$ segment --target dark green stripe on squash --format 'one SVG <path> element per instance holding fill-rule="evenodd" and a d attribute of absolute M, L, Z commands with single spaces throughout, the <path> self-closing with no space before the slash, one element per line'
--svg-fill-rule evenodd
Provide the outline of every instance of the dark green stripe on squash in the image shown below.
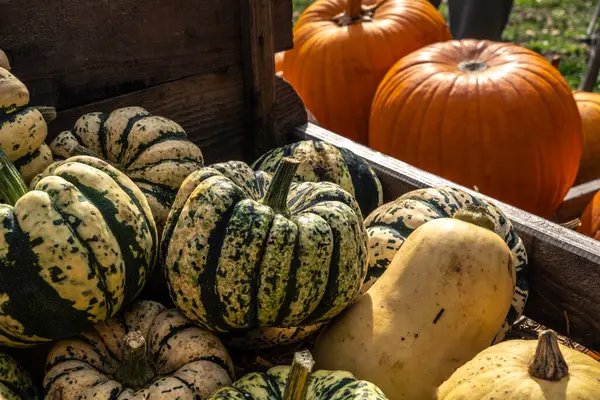
<path fill-rule="evenodd" d="M 116 160 L 120 161 L 129 144 L 128 141 L 129 135 L 135 123 L 139 121 L 153 116 L 150 114 L 141 112 L 131 117 L 130 117 L 125 128 L 124 128 L 116 142 L 121 145 L 121 149 L 118 155 L 116 155 Z"/>
<path fill-rule="evenodd" d="M 18 169 L 20 169 L 28 164 L 35 158 L 39 156 L 41 152 L 39 147 L 31 153 L 26 154 L 23 156 L 12 162 L 14 166 Z"/>
<path fill-rule="evenodd" d="M 151 185 L 151 188 L 142 187 L 138 185 L 139 189 L 146 195 L 151 196 L 155 199 L 162 205 L 166 207 L 171 207 L 176 197 L 177 191 L 165 185 L 161 185 L 150 182 L 146 180 L 138 179 L 131 179 L 135 183 L 142 183 L 146 184 Z"/>
<path fill-rule="evenodd" d="M 188 141 L 188 138 L 185 132 L 181 131 L 177 132 L 173 132 L 163 133 L 151 141 L 145 143 L 139 146 L 138 150 L 136 152 L 131 158 L 131 160 L 124 164 L 124 167 L 127 168 L 135 162 L 143 152 L 156 145 L 168 141 Z"/>
<path fill-rule="evenodd" d="M 364 218 L 379 206 L 379 197 L 380 187 L 376 184 L 377 177 L 369 165 L 361 158 L 357 156 L 352 152 L 344 148 L 338 148 L 348 168 L 354 190 L 354 195 L 361 209 L 362 215 Z"/>

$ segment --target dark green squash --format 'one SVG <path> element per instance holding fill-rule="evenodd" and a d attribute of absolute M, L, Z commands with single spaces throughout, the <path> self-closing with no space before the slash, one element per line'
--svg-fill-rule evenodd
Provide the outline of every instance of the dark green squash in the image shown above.
<path fill-rule="evenodd" d="M 168 218 L 161 244 L 161 255 L 171 296 L 176 306 L 195 322 L 208 329 L 224 332 L 240 329 L 267 327 L 285 328 L 314 324 L 330 320 L 347 306 L 359 292 L 366 273 L 366 236 L 360 211 L 355 199 L 337 185 L 329 182 L 296 184 L 292 181 L 298 162 L 284 157 L 274 177 L 262 171 L 255 172 L 246 164 L 234 161 L 202 168 L 192 174 L 183 182 Z"/>
<path fill-rule="evenodd" d="M 41 398 L 39 395 L 38 390 L 33 383 L 29 372 L 27 371 L 11 357 L 0 352 L 0 399 L 7 400 L 37 400 Z"/>

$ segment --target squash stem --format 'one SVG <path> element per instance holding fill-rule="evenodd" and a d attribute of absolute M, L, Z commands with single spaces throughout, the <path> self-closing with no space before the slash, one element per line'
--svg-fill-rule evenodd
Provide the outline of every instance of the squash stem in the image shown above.
<path fill-rule="evenodd" d="M 154 366 L 151 363 L 147 356 L 147 348 L 146 341 L 140 331 L 132 331 L 125 336 L 122 363 L 115 373 L 114 378 L 125 386 L 137 391 L 147 385 L 156 375 Z"/>
<path fill-rule="evenodd" d="M 351 21 L 354 21 L 360 17 L 362 13 L 362 0 L 348 0 L 347 2 L 346 9 L 346 13 L 349 17 Z"/>
<path fill-rule="evenodd" d="M 560 350 L 555 332 L 551 330 L 543 330 L 539 335 L 535 354 L 529 364 L 528 371 L 531 376 L 537 378 L 550 381 L 558 381 L 568 375 L 569 368 Z"/>
<path fill-rule="evenodd" d="M 453 216 L 453 218 L 466 222 L 474 224 L 480 227 L 488 229 L 494 232 L 495 224 L 492 218 L 487 211 L 485 207 L 468 204 L 456 212 Z"/>
<path fill-rule="evenodd" d="M 292 365 L 288 377 L 283 397 L 283 400 L 305 400 L 308 389 L 310 376 L 314 363 L 311 353 L 307 350 L 303 350 L 295 353 Z"/>
<path fill-rule="evenodd" d="M 46 106 L 35 106 L 36 109 L 41 113 L 43 118 L 47 124 L 55 120 L 57 116 L 57 112 L 55 108 L 54 107 Z"/>
<path fill-rule="evenodd" d="M 283 157 L 280 162 L 277 168 L 267 191 L 267 193 L 263 200 L 263 204 L 267 205 L 273 209 L 275 213 L 289 217 L 289 211 L 287 207 L 287 199 L 290 187 L 300 162 L 295 159 L 287 157 Z"/>
<path fill-rule="evenodd" d="M 28 190 L 27 186 L 16 168 L 8 158 L 2 149 L 0 147 L 0 196 L 6 203 L 14 206 L 18 199 L 20 199 Z"/>

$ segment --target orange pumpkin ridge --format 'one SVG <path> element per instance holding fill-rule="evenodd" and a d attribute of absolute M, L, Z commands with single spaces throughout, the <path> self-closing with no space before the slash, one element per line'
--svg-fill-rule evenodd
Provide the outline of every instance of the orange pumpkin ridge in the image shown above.
<path fill-rule="evenodd" d="M 322 127 L 363 144 L 367 144 L 370 107 L 378 84 L 391 66 L 402 57 L 428 44 L 452 39 L 443 16 L 426 0 L 382 0 L 377 2 L 373 0 L 351 0 L 316 0 L 302 14 L 294 27 L 294 48 L 286 51 L 281 70 L 286 79 L 296 90 L 304 102 L 307 109 L 311 110 Z"/>
<path fill-rule="evenodd" d="M 600 94 L 596 93 L 580 91 L 575 91 L 574 96 L 581 117 L 583 137 L 583 152 L 577 177 L 575 184 L 581 184 L 595 179 L 600 178 Z"/>
<path fill-rule="evenodd" d="M 539 54 L 513 44 L 467 39 L 433 44 L 411 53 L 393 66 L 380 83 L 372 104 L 369 131 L 369 147 L 470 188 L 477 186 L 482 193 L 548 219 L 558 207 L 575 180 L 582 152 L 581 120 L 570 87 L 557 70 Z"/>

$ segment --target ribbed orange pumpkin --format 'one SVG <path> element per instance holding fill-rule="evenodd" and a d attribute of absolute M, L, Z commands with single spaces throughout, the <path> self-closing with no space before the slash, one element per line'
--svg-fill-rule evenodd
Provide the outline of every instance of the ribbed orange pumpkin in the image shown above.
<path fill-rule="evenodd" d="M 392 67 L 379 86 L 372 105 L 369 138 L 369 147 L 470 188 L 477 186 L 482 193 L 544 217 L 550 217 L 559 205 L 575 180 L 582 152 L 581 121 L 571 89 L 556 68 L 535 52 L 512 44 L 468 39 L 433 44 L 410 54 Z"/>
<path fill-rule="evenodd" d="M 576 231 L 582 234 L 591 237 L 597 240 L 600 240 L 600 191 L 598 191 L 591 200 L 586 207 L 580 218 L 581 223 Z"/>
<path fill-rule="evenodd" d="M 600 178 L 600 94 L 580 91 L 575 91 L 574 95 L 580 114 L 582 123 L 583 141 L 583 152 L 577 177 L 575 184 L 581 184 L 595 179 Z"/>
<path fill-rule="evenodd" d="M 284 78 L 295 88 L 303 100 L 307 108 L 311 110 L 324 128 L 364 144 L 367 144 L 369 112 L 373 96 L 379 83 L 387 71 L 397 60 L 411 52 L 431 43 L 452 39 L 442 15 L 426 0 L 364 0 L 361 7 L 361 0 L 316 0 L 301 15 L 294 28 L 294 48 L 286 51 L 283 66 Z"/>

